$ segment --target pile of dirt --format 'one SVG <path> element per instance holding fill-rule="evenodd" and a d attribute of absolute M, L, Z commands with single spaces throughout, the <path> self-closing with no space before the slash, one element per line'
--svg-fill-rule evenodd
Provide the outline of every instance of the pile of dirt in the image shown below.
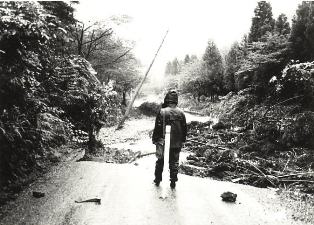
<path fill-rule="evenodd" d="M 189 175 L 193 175 L 205 177 L 212 177 L 223 180 L 260 187 L 283 187 L 287 188 L 294 187 L 304 192 L 314 194 L 314 152 L 312 149 L 303 147 L 288 147 L 275 138 L 275 134 L 271 127 L 263 126 L 250 129 L 246 127 L 233 127 L 220 121 L 220 126 L 211 125 L 211 123 L 190 122 L 188 137 L 185 147 L 194 154 L 187 157 L 187 162 L 181 166 L 181 172 Z"/>

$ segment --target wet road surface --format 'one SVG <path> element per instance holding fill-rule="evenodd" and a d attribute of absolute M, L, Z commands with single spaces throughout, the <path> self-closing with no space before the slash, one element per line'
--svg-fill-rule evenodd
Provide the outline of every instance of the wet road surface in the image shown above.
<path fill-rule="evenodd" d="M 296 222 L 287 216 L 284 206 L 279 205 L 280 201 L 274 190 L 264 189 L 208 179 L 186 176 L 179 173 L 179 180 L 175 190 L 170 189 L 167 170 L 163 176 L 163 181 L 160 187 L 156 187 L 153 182 L 155 155 L 143 158 L 132 164 L 112 164 L 97 162 L 67 162 L 52 168 L 50 172 L 27 188 L 16 200 L 8 204 L 6 208 L 6 216 L 0 221 L 1 225 L 27 224 L 50 225 L 90 225 L 145 225 L 203 225 L 207 224 L 226 225 L 265 225 L 269 224 L 276 225 L 305 224 L 301 222 Z M 114 135 L 104 132 L 104 137 L 111 145 L 123 143 L 123 146 L 131 146 L 143 152 L 152 152 L 154 148 L 148 136 L 148 132 L 153 128 L 154 118 L 128 121 L 124 129 L 117 131 L 112 130 Z M 238 195 L 237 201 L 233 203 L 222 202 L 220 196 L 224 191 L 232 191 Z M 85 200 L 92 198 L 101 198 L 101 204 L 89 203 L 75 203 L 76 200 Z M 45 193 L 45 197 L 35 199 L 32 195 L 32 191 L 41 191 Z M 181 153 L 181 160 L 184 160 L 185 153 Z M 130 138 L 138 139 L 133 143 Z"/>
<path fill-rule="evenodd" d="M 170 189 L 166 173 L 164 179 L 159 188 L 152 184 L 153 176 L 154 156 L 144 158 L 138 161 L 136 166 L 132 164 L 119 165 L 94 162 L 80 162 L 72 163 L 52 172 L 47 179 L 37 182 L 23 193 L 13 204 L 14 209 L 2 220 L 0 224 L 37 224 L 41 225 L 54 224 L 81 224 L 140 225 L 144 224 L 157 225 L 198 225 L 211 224 L 226 225 L 291 224 L 295 222 L 287 219 L 283 208 L 276 206 L 276 195 L 272 190 L 262 189 L 208 179 L 179 175 L 179 181 L 175 190 Z M 226 191 L 231 191 L 239 194 L 236 203 L 226 203 L 221 201 L 220 194 Z M 91 198 L 101 198 L 101 204 L 89 203 L 75 203 L 75 200 L 83 200 Z M 47 193 L 45 197 L 38 199 L 31 196 L 32 190 L 41 190 Z"/>

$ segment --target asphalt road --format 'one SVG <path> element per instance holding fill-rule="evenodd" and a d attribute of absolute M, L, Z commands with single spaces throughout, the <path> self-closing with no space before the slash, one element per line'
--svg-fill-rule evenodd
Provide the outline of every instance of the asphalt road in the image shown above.
<path fill-rule="evenodd" d="M 16 201 L 11 204 L 12 209 L 0 223 L 5 225 L 24 224 L 50 225 L 55 224 L 77 224 L 140 225 L 144 224 L 155 225 L 199 225 L 211 224 L 224 225 L 233 225 L 296 224 L 293 220 L 288 219 L 284 209 L 273 203 L 277 201 L 274 191 L 208 179 L 179 175 L 179 181 L 175 190 L 170 189 L 167 174 L 164 174 L 164 180 L 159 188 L 152 184 L 153 176 L 154 157 L 148 157 L 137 162 L 137 165 L 131 164 L 122 165 L 93 162 L 80 162 L 65 164 L 52 172 L 44 179 L 38 181 L 26 190 L 22 194 Z M 238 200 L 234 203 L 228 203 L 221 201 L 220 194 L 225 191 L 231 191 L 238 194 Z M 101 198 L 101 204 L 89 203 L 75 203 L 75 200 L 84 200 L 91 198 Z M 39 199 L 32 197 L 32 190 L 42 191 L 46 193 L 45 197 Z"/>
<path fill-rule="evenodd" d="M 103 225 L 204 225 L 208 224 L 225 225 L 264 225 L 268 224 L 275 225 L 305 224 L 305 223 L 293 221 L 286 208 L 281 203 L 274 190 L 256 188 L 227 182 L 218 181 L 179 174 L 179 180 L 175 190 L 170 189 L 168 179 L 169 175 L 165 173 L 160 187 L 156 187 L 153 183 L 153 176 L 155 156 L 151 155 L 138 160 L 135 164 L 110 164 L 98 162 L 65 162 L 51 169 L 51 171 L 22 192 L 19 197 L 4 208 L 6 216 L 0 220 L 0 224 L 7 225 L 23 224 L 46 225 Z M 117 131 L 108 129 L 102 133 L 103 138 L 110 145 L 118 145 L 122 143 L 121 147 L 133 146 L 134 149 L 150 153 L 154 147 L 148 137 L 148 133 L 152 128 L 154 122 L 152 118 L 143 119 L 128 121 L 124 129 Z M 238 195 L 237 201 L 233 203 L 222 202 L 220 196 L 224 191 L 232 191 Z M 101 198 L 101 204 L 89 203 L 75 203 L 76 200 L 85 200 L 92 198 Z M 46 193 L 43 198 L 33 198 L 32 191 L 40 191 Z M 184 153 L 181 153 L 181 159 L 184 159 Z"/>

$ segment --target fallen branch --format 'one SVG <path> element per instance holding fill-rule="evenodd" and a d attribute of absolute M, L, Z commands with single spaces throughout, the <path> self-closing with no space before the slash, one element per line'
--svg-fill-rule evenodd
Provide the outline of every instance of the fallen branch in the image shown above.
<path fill-rule="evenodd" d="M 91 198 L 93 199 L 89 199 L 80 201 L 75 201 L 75 203 L 82 203 L 93 202 L 97 204 L 101 204 L 101 199 L 97 198 Z"/>
<path fill-rule="evenodd" d="M 156 152 L 151 152 L 149 153 L 141 154 L 139 157 L 139 158 L 150 155 L 156 154 Z"/>
<path fill-rule="evenodd" d="M 208 116 L 208 115 L 193 111 L 186 110 L 182 110 L 185 112 L 193 115 L 204 116 Z"/>
<path fill-rule="evenodd" d="M 290 158 L 289 158 L 286 163 L 282 171 L 283 173 L 285 171 L 290 161 Z"/>
<path fill-rule="evenodd" d="M 204 143 L 206 142 L 201 142 L 189 139 L 186 141 L 188 141 L 199 144 L 208 146 L 213 148 L 217 148 L 223 150 L 233 150 L 228 148 L 227 148 L 216 145 L 210 145 L 208 142 Z"/>
<path fill-rule="evenodd" d="M 275 104 L 275 105 L 270 106 L 265 112 L 263 116 L 263 119 L 266 115 L 270 110 L 272 108 L 275 106 L 288 102 L 288 101 L 302 97 L 304 97 L 304 95 L 298 95 L 300 96 L 295 96 L 280 102 Z"/>
<path fill-rule="evenodd" d="M 312 180 L 299 180 L 290 179 L 286 180 L 280 180 L 280 182 L 301 182 L 314 183 L 314 181 Z"/>
<path fill-rule="evenodd" d="M 141 152 L 136 152 L 134 156 L 130 159 L 128 163 L 131 163 L 135 161 L 136 159 L 141 158 L 145 156 L 156 154 L 156 152 L 151 152 L 142 154 Z"/>
<path fill-rule="evenodd" d="M 130 163 L 134 162 L 137 158 L 138 157 L 142 154 L 141 153 L 140 151 L 136 152 L 134 156 L 127 162 Z"/>
<path fill-rule="evenodd" d="M 197 141 L 189 139 L 185 140 L 188 141 L 199 144 L 204 145 L 208 144 L 206 143 Z"/>
<path fill-rule="evenodd" d="M 256 166 L 252 163 L 246 160 L 242 160 L 244 159 L 240 160 L 241 161 L 243 161 L 247 163 L 253 167 L 271 184 L 275 187 L 276 185 L 269 179 L 270 175 L 267 175 L 263 172 Z M 277 179 L 276 177 L 271 175 L 271 177 Z"/>
<path fill-rule="evenodd" d="M 277 178 L 281 178 L 294 176 L 309 175 L 314 175 L 314 172 L 306 172 L 302 173 L 289 174 L 278 176 L 277 177 Z"/>

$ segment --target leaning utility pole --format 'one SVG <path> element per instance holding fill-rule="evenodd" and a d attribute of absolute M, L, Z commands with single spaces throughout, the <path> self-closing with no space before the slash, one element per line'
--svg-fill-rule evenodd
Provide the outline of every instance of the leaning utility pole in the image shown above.
<path fill-rule="evenodd" d="M 142 86 L 151 68 L 161 48 L 168 33 L 168 29 L 156 53 L 143 78 L 140 83 L 137 87 L 134 95 L 131 101 L 128 106 L 124 116 L 123 117 L 117 127 L 117 129 L 118 129 L 122 128 L 124 123 L 126 119 L 129 114 L 133 104 Z"/>

